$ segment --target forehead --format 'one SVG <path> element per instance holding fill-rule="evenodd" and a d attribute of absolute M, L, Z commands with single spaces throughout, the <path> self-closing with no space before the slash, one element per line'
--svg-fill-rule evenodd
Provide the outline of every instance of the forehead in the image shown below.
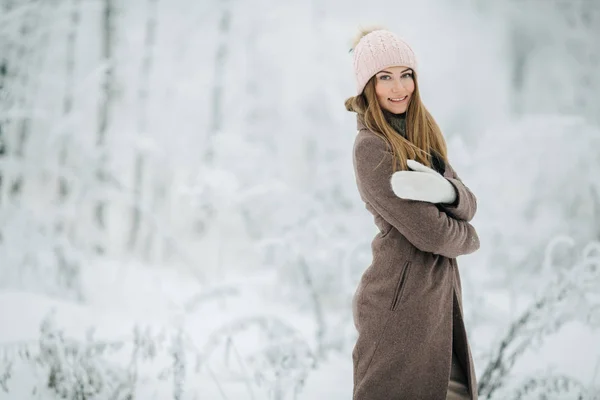
<path fill-rule="evenodd" d="M 386 72 L 391 73 L 398 73 L 402 72 L 406 70 L 411 70 L 409 67 L 405 66 L 391 66 L 389 67 L 383 68 L 383 69 L 377 72 L 378 73 Z"/>

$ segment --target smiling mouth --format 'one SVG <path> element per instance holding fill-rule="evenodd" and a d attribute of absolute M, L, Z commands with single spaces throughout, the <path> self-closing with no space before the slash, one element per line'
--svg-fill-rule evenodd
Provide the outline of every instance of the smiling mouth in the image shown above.
<path fill-rule="evenodd" d="M 397 98 L 388 98 L 388 100 L 394 103 L 400 103 L 404 101 L 409 97 L 407 96 L 403 96 L 405 97 Z"/>

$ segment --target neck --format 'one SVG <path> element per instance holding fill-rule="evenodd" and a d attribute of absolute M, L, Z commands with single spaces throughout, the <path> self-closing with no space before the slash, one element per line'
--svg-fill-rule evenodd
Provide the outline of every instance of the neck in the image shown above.
<path fill-rule="evenodd" d="M 386 120 L 392 127 L 395 131 L 401 135 L 406 138 L 406 132 L 405 128 L 406 120 L 406 112 L 400 114 L 396 114 L 392 113 L 388 110 L 382 109 L 383 114 Z"/>
<path fill-rule="evenodd" d="M 395 114 L 397 113 L 393 113 L 388 110 L 381 108 L 383 109 L 381 109 L 384 114 L 384 115 L 394 117 L 405 118 L 406 116 L 406 112 Z"/>

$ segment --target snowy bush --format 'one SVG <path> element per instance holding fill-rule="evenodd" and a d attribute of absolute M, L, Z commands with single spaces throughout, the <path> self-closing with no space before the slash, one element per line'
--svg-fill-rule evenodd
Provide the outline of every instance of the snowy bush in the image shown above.
<path fill-rule="evenodd" d="M 593 242 L 583 248 L 580 256 L 569 265 L 559 269 L 554 264 L 553 254 L 558 246 L 575 246 L 574 240 L 567 238 L 558 238 L 547 245 L 543 268 L 547 274 L 541 275 L 551 277 L 545 284 L 532 303 L 526 308 L 518 319 L 510 323 L 508 330 L 490 354 L 486 356 L 489 361 L 479 380 L 479 392 L 482 399 L 502 399 L 561 398 L 567 394 L 569 398 L 594 399 L 600 394 L 600 388 L 593 383 L 581 382 L 576 378 L 536 371 L 524 379 L 515 379 L 510 370 L 526 350 L 539 347 L 548 336 L 558 331 L 567 323 L 575 320 L 581 322 L 596 331 L 600 331 L 600 297 L 597 289 L 600 285 L 600 242 Z M 556 397 L 533 397 L 535 393 Z"/>
<path fill-rule="evenodd" d="M 99 340 L 94 337 L 93 329 L 89 329 L 84 340 L 78 340 L 67 336 L 63 329 L 58 329 L 51 313 L 40 325 L 40 337 L 37 343 L 21 343 L 5 344 L 0 347 L 0 388 L 9 395 L 21 381 L 14 381 L 13 374 L 32 376 L 30 393 L 38 393 L 46 398 L 77 400 L 110 399 L 120 400 L 146 398 L 147 393 L 160 392 L 175 400 L 187 398 L 189 393 L 206 394 L 206 387 L 195 383 L 199 376 L 207 375 L 219 389 L 219 393 L 226 399 L 227 386 L 235 382 L 241 382 L 246 396 L 253 398 L 255 392 L 261 392 L 269 399 L 287 399 L 299 393 L 309 372 L 315 368 L 316 360 L 311 350 L 294 329 L 274 317 L 257 317 L 239 320 L 225 325 L 211 334 L 200 350 L 193 337 L 180 326 L 157 330 L 135 326 L 132 335 L 116 340 Z M 23 392 L 22 386 L 17 392 Z"/>

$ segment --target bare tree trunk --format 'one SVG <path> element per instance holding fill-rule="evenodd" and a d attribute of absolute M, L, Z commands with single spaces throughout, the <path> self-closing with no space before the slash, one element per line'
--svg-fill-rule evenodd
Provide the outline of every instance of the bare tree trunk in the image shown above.
<path fill-rule="evenodd" d="M 157 228 L 155 223 L 151 223 L 144 240 L 143 253 L 144 261 L 149 262 L 152 257 L 152 250 L 155 250 L 155 255 L 161 256 L 157 253 L 161 250 L 152 245 L 157 243 Z M 160 203 L 164 204 L 167 191 L 165 183 L 156 180 L 152 182 L 150 196 L 151 203 L 149 205 L 150 209 L 156 210 L 159 204 Z M 163 239 L 160 243 L 164 243 Z"/>
<path fill-rule="evenodd" d="M 36 69 L 41 63 L 37 57 L 43 56 L 45 48 L 44 43 L 47 39 L 47 35 L 39 36 L 36 31 L 40 29 L 40 17 L 43 12 L 43 5 L 39 4 L 37 8 L 29 5 L 24 5 L 25 9 L 20 15 L 19 28 L 19 41 L 14 54 L 9 50 L 6 57 L 9 68 L 6 68 L 4 80 L 9 93 L 11 103 L 20 115 L 15 115 L 8 125 L 3 127 L 3 134 L 7 142 L 6 151 L 7 156 L 24 159 L 25 155 L 25 145 L 31 133 L 31 125 L 32 119 L 29 113 L 33 109 L 36 99 L 37 83 L 40 75 Z M 22 193 L 25 180 L 24 171 L 16 170 L 13 177 L 5 180 L 9 196 L 15 199 Z M 16 3 L 7 0 L 5 4 L 5 10 L 9 11 L 14 9 Z"/>
<path fill-rule="evenodd" d="M 0 60 L 0 115 L 4 114 L 4 109 L 7 108 L 7 103 L 8 95 L 5 91 L 5 85 L 4 83 L 6 78 L 8 61 L 5 55 Z M 4 132 L 5 122 L 2 116 L 0 118 L 0 207 L 2 206 L 3 198 L 3 170 L 5 167 L 1 164 L 6 155 L 6 146 Z M 0 46 L 0 54 L 5 54 L 6 48 L 8 46 Z"/>
<path fill-rule="evenodd" d="M 153 50 L 155 46 L 155 42 L 157 22 L 157 6 L 158 0 L 148 0 L 148 11 L 145 30 L 145 35 L 144 50 L 140 74 L 140 81 L 138 89 L 138 133 L 143 140 L 148 134 L 147 128 L 148 110 L 148 94 L 150 77 L 153 65 Z M 134 198 L 132 210 L 132 221 L 128 244 L 128 248 L 133 251 L 137 243 L 142 220 L 142 198 L 144 191 L 144 172 L 145 162 L 143 149 L 138 149 L 136 156 L 134 170 Z M 151 237 L 153 229 L 151 227 L 147 235 Z M 149 249 L 145 249 L 145 253 L 149 255 Z M 149 242 L 153 240 L 150 237 Z"/>
<path fill-rule="evenodd" d="M 4 193 L 3 182 L 3 169 L 6 168 L 2 164 L 6 156 L 6 148 L 4 134 L 4 121 L 1 116 L 6 103 L 4 89 L 4 83 L 6 75 L 7 66 L 8 60 L 3 56 L 0 60 L 0 209 L 3 204 Z M 7 46 L 0 46 L 0 54 L 4 54 L 5 48 Z M 3 241 L 3 235 L 1 227 L 0 230 L 0 245 Z M 2 9 L 1 5 L 0 9 Z"/>
<path fill-rule="evenodd" d="M 73 100 L 74 82 L 75 57 L 76 39 L 80 21 L 80 0 L 72 0 L 71 6 L 69 32 L 67 38 L 67 53 L 65 69 L 65 93 L 63 101 L 63 117 L 68 118 L 72 111 L 74 99 Z M 60 146 L 58 158 L 58 162 L 61 169 L 66 166 L 68 154 L 68 140 L 71 135 L 63 135 L 63 140 Z M 59 203 L 63 204 L 69 193 L 69 188 L 67 180 L 64 175 L 60 174 L 58 180 L 58 195 Z"/>
<path fill-rule="evenodd" d="M 529 38 L 529 34 L 517 26 L 513 26 L 510 33 L 513 53 L 511 74 L 513 91 L 512 112 L 516 115 L 521 115 L 523 112 L 523 87 L 525 83 L 528 58 L 534 46 L 533 41 Z"/>
<path fill-rule="evenodd" d="M 326 61 L 328 58 L 328 49 L 323 41 L 328 39 L 319 40 L 327 36 L 323 32 L 325 13 L 325 7 L 323 2 L 319 0 L 312 0 L 312 25 L 311 34 L 312 42 L 314 46 L 314 61 L 319 64 L 311 66 L 321 71 L 327 69 Z M 307 175 L 305 179 L 312 184 L 317 181 L 318 165 L 318 138 L 310 135 L 305 137 L 304 152 L 306 159 L 306 166 Z M 327 103 L 319 89 L 310 97 L 310 104 L 306 105 L 310 112 L 313 116 L 312 120 L 322 127 L 331 125 L 331 116 L 327 109 Z M 336 186 L 341 184 L 337 181 Z"/>
<path fill-rule="evenodd" d="M 213 83 L 210 102 L 211 112 L 203 159 L 205 165 L 209 168 L 214 165 L 215 154 L 213 137 L 217 135 L 223 128 L 223 112 L 224 80 L 225 68 L 229 51 L 229 38 L 231 27 L 231 17 L 232 13 L 230 0 L 221 0 L 221 15 L 218 26 L 218 39 L 219 41 L 215 57 Z M 203 200 L 200 204 L 200 216 L 196 222 L 196 232 L 201 235 L 207 232 L 209 224 L 216 216 L 216 211 L 210 191 L 205 191 Z"/>
<path fill-rule="evenodd" d="M 22 67 L 15 71 L 13 78 L 19 85 L 12 93 L 15 97 L 16 108 L 22 112 L 26 109 L 28 102 L 27 98 L 28 94 L 27 88 L 29 84 L 30 77 L 26 68 L 29 63 L 27 62 L 28 50 L 28 36 L 31 32 L 30 16 L 30 12 L 23 14 L 23 19 L 20 29 L 20 34 L 22 41 L 17 50 L 15 62 Z M 24 112 L 20 119 L 15 120 L 13 125 L 18 139 L 17 140 L 13 155 L 17 158 L 24 159 L 25 145 L 29 131 L 30 120 Z M 10 185 L 9 192 L 10 197 L 15 198 L 23 191 L 24 180 L 23 172 L 16 174 Z"/>
<path fill-rule="evenodd" d="M 596 229 L 593 239 L 600 242 L 600 189 L 592 186 L 590 189 L 593 205 L 593 213 L 594 217 Z"/>
<path fill-rule="evenodd" d="M 598 111 L 600 108 L 600 100 L 597 95 L 600 88 L 600 75 L 598 72 L 600 65 L 600 51 L 597 38 L 600 37 L 600 3 L 597 1 L 581 1 L 579 11 L 579 13 L 585 34 L 583 36 L 587 38 L 587 42 L 585 47 L 584 53 L 580 59 L 583 64 L 585 69 L 580 80 L 582 87 L 582 98 L 579 102 L 585 110 L 588 118 L 600 126 L 600 114 Z"/>
<path fill-rule="evenodd" d="M 11 123 L 11 118 L 7 111 L 14 107 L 15 92 L 11 86 L 16 79 L 14 57 L 13 53 L 14 45 L 9 38 L 5 43 L 1 43 L 0 52 L 0 113 L 0 146 L 0 160 L 10 158 L 9 132 L 12 128 Z M 9 198 L 9 186 L 11 177 L 8 171 L 8 167 L 5 165 L 0 167 L 0 205 Z M 0 7 L 5 14 L 10 18 L 9 12 L 14 8 L 12 0 L 4 0 Z"/>
<path fill-rule="evenodd" d="M 259 32 L 258 31 L 260 24 L 251 24 L 250 29 L 244 36 L 244 46 L 248 59 L 248 69 L 247 80 L 245 86 L 245 95 L 248 102 L 248 112 L 245 123 L 246 126 L 251 133 L 254 128 L 255 120 L 255 116 L 260 113 L 258 97 L 258 92 L 260 91 L 259 76 L 258 71 L 260 68 L 257 61 L 258 56 L 257 45 Z M 241 207 L 241 213 L 243 218 L 246 231 L 253 239 L 260 237 L 260 231 L 257 227 L 256 223 L 252 217 L 252 210 L 243 203 Z"/>
<path fill-rule="evenodd" d="M 211 104 L 212 110 L 207 141 L 207 146 L 205 154 L 205 160 L 208 164 L 212 164 L 214 156 L 214 150 L 211 144 L 212 143 L 211 136 L 215 135 L 222 129 L 223 121 L 223 92 L 224 94 L 223 82 L 225 66 L 229 52 L 229 45 L 228 40 L 231 27 L 231 11 L 230 0 L 221 0 L 222 12 L 218 27 L 218 33 L 219 43 L 216 54 L 213 81 L 213 86 L 211 96 L 212 97 Z"/>
<path fill-rule="evenodd" d="M 98 164 L 96 168 L 96 176 L 101 186 L 104 186 L 108 181 L 107 165 L 108 161 L 107 135 L 111 120 L 111 113 L 114 96 L 113 88 L 114 86 L 114 31 L 115 7 L 114 0 L 104 0 L 104 6 L 102 16 L 102 31 L 101 54 L 102 61 L 106 64 L 104 79 L 102 83 L 101 99 L 100 102 L 96 145 L 100 155 Z M 100 235 L 105 235 L 107 231 L 107 204 L 105 200 L 97 200 L 94 209 L 95 223 Z M 106 250 L 104 241 L 102 240 L 96 244 L 95 250 L 99 253 L 104 253 Z"/>
<path fill-rule="evenodd" d="M 70 0 L 69 21 L 68 25 L 64 81 L 65 85 L 62 106 L 62 114 L 64 119 L 69 119 L 73 110 L 74 98 L 76 51 L 76 44 L 80 23 L 80 0 Z M 81 301 L 84 297 L 81 291 L 81 264 L 76 260 L 72 259 L 62 242 L 58 241 L 54 246 L 54 254 L 56 258 L 57 270 L 57 282 L 64 292 L 72 295 L 76 300 Z M 59 206 L 65 206 L 70 189 L 65 170 L 68 156 L 68 146 L 73 132 L 63 132 L 58 145 L 58 171 L 57 198 Z M 64 234 L 68 220 L 59 213 L 54 222 L 55 234 L 59 237 Z M 64 129 L 72 129 L 70 124 L 66 124 Z M 71 230 L 75 227 L 71 226 Z"/>
<path fill-rule="evenodd" d="M 43 12 L 44 4 L 24 4 L 10 0 L 5 0 L 0 3 L 0 10 L 11 20 L 16 21 L 16 31 L 5 32 L 6 42 L 0 44 L 0 111 L 2 112 L 0 120 L 0 157 L 24 161 L 25 154 L 25 146 L 30 135 L 32 118 L 29 113 L 33 110 L 37 97 L 36 92 L 38 88 L 39 74 L 38 68 L 42 65 L 41 58 L 45 53 L 45 44 L 48 35 L 41 35 L 43 27 L 39 18 Z M 9 200 L 17 200 L 22 191 L 26 179 L 22 161 L 18 165 L 4 166 L 0 175 L 0 203 Z M 4 112 L 9 110 L 15 113 Z"/>

